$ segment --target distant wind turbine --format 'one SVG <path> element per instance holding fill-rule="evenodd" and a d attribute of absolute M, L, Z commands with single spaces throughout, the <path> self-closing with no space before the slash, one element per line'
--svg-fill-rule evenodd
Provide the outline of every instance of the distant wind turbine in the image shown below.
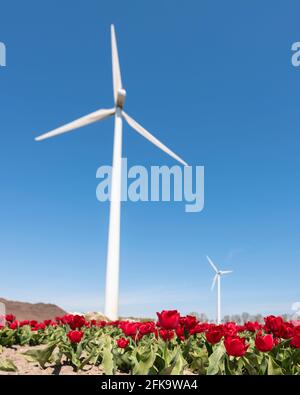
<path fill-rule="evenodd" d="M 114 26 L 111 24 L 112 67 L 113 79 L 114 107 L 109 109 L 101 109 L 38 137 L 35 140 L 39 141 L 65 133 L 84 126 L 104 119 L 114 115 L 115 119 L 114 134 L 113 161 L 111 191 L 109 228 L 108 237 L 108 245 L 106 275 L 105 302 L 105 315 L 112 320 L 118 319 L 119 281 L 119 262 L 120 240 L 120 218 L 121 184 L 122 146 L 122 123 L 123 119 L 137 132 L 170 156 L 185 166 L 188 164 L 178 156 L 151 134 L 132 118 L 128 114 L 123 111 L 123 107 L 126 95 L 126 91 L 123 89 L 122 84 L 115 32 Z"/>
<path fill-rule="evenodd" d="M 211 290 L 213 290 L 215 286 L 216 281 L 217 283 L 217 324 L 220 324 L 221 322 L 221 276 L 224 275 L 234 272 L 232 271 L 222 271 L 218 269 L 209 256 L 207 256 L 207 259 L 214 271 L 216 273 L 213 279 Z"/>

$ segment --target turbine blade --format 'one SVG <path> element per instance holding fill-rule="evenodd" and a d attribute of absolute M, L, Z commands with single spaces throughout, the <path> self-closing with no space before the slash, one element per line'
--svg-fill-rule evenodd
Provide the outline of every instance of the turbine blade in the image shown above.
<path fill-rule="evenodd" d="M 208 256 L 206 256 L 207 259 L 210 264 L 215 272 L 218 273 L 218 270 L 214 263 L 212 261 L 210 257 Z"/>
<path fill-rule="evenodd" d="M 112 61 L 113 81 L 113 87 L 115 104 L 117 102 L 118 92 L 122 87 L 121 75 L 120 68 L 118 53 L 117 46 L 115 30 L 114 25 L 111 25 L 111 37 L 112 57 Z"/>
<path fill-rule="evenodd" d="M 211 285 L 211 290 L 213 290 L 215 286 L 218 275 L 219 274 L 216 274 L 213 279 L 212 286 Z"/>
<path fill-rule="evenodd" d="M 58 128 L 39 136 L 35 138 L 36 141 L 40 141 L 45 139 L 59 135 L 73 130 L 103 119 L 107 118 L 115 113 L 115 109 L 113 108 L 111 109 L 104 109 L 98 110 L 88 115 L 82 117 L 76 120 Z"/>
<path fill-rule="evenodd" d="M 220 273 L 221 275 L 226 274 L 232 273 L 234 271 L 220 271 Z"/>
<path fill-rule="evenodd" d="M 173 152 L 156 138 L 149 132 L 139 124 L 136 121 L 123 111 L 122 110 L 122 114 L 124 118 L 132 128 L 144 137 L 163 151 L 173 158 L 178 161 L 185 166 L 188 166 L 186 162 Z"/>

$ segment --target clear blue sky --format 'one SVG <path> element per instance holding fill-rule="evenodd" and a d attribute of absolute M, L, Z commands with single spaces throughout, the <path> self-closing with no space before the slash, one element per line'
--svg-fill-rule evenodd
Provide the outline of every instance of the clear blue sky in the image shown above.
<path fill-rule="evenodd" d="M 300 98 L 300 69 L 291 65 L 291 44 L 300 40 L 300 5 L 297 1 L 269 2 L 152 0 L 151 2 L 132 0 L 46 1 L 28 0 L 24 2 L 2 2 L 0 17 L 0 40 L 7 45 L 7 68 L 0 68 L 0 171 L 1 191 L 0 222 L 0 261 L 1 273 L 0 296 L 16 300 L 54 302 L 71 311 L 103 309 L 104 281 L 109 205 L 96 200 L 96 170 L 100 165 L 112 163 L 113 119 L 92 125 L 75 133 L 38 143 L 33 140 L 35 136 L 97 109 L 113 105 L 109 25 L 115 22 L 124 84 L 127 90 L 126 110 L 192 165 L 205 165 L 205 209 L 200 213 L 186 214 L 182 203 L 124 203 L 122 214 L 121 265 L 121 314 L 152 315 L 164 308 L 179 308 L 184 314 L 193 311 L 204 312 L 213 318 L 215 310 L 215 295 L 210 292 L 212 272 L 205 258 L 207 253 L 223 268 L 235 271 L 223 281 L 223 313 L 271 313 L 291 312 L 291 303 L 299 301 L 300 217 L 299 156 L 300 130 L 298 117 Z M 124 130 L 124 153 L 130 164 L 173 165 L 173 161 L 126 126 Z"/>

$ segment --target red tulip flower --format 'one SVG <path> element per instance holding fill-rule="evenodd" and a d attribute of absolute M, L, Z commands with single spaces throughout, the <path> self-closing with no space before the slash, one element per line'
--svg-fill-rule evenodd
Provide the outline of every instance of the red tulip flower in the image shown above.
<path fill-rule="evenodd" d="M 83 333 L 83 332 L 75 330 L 68 332 L 68 334 L 67 335 L 71 343 L 80 343 L 81 340 L 84 334 Z"/>
<path fill-rule="evenodd" d="M 173 310 L 165 311 L 165 310 L 160 313 L 157 313 L 158 319 L 158 326 L 159 326 L 163 329 L 169 330 L 177 328 L 179 324 L 180 320 L 180 315 L 177 310 Z"/>
<path fill-rule="evenodd" d="M 180 320 L 180 325 L 182 326 L 189 331 L 195 327 L 198 323 L 198 322 L 195 316 L 192 316 L 188 315 L 184 317 L 181 317 Z"/>
<path fill-rule="evenodd" d="M 30 321 L 29 320 L 25 320 L 20 322 L 20 327 L 22 327 L 26 325 L 30 325 Z"/>
<path fill-rule="evenodd" d="M 137 332 L 139 328 L 140 324 L 136 322 L 122 322 L 119 326 L 120 328 L 123 332 L 125 336 L 136 336 Z"/>
<path fill-rule="evenodd" d="M 224 335 L 233 336 L 235 336 L 237 334 L 238 328 L 237 324 L 234 322 L 227 322 L 227 323 L 223 325 L 223 327 Z"/>
<path fill-rule="evenodd" d="M 175 331 L 178 338 L 182 341 L 184 341 L 185 337 L 185 327 L 181 325 L 177 327 Z"/>
<path fill-rule="evenodd" d="M 282 317 L 278 316 L 278 318 L 272 315 L 265 318 L 264 317 L 265 323 L 264 327 L 265 331 L 273 333 L 276 337 L 281 337 L 281 333 L 282 327 L 284 323 Z"/>
<path fill-rule="evenodd" d="M 197 325 L 190 330 L 190 334 L 192 335 L 193 334 L 206 332 L 209 328 L 209 324 L 207 323 L 201 323 L 203 324 L 198 323 Z"/>
<path fill-rule="evenodd" d="M 46 327 L 45 323 L 39 323 L 37 326 L 38 330 L 45 330 L 46 328 Z"/>
<path fill-rule="evenodd" d="M 220 326 L 216 326 L 214 327 L 210 327 L 206 333 L 206 339 L 210 344 L 214 344 L 219 343 L 224 334 L 223 330 Z"/>
<path fill-rule="evenodd" d="M 152 333 L 154 333 L 155 329 L 155 325 L 154 322 L 144 322 L 146 323 L 142 323 L 139 327 L 139 333 L 144 336 L 145 335 Z"/>
<path fill-rule="evenodd" d="M 295 348 L 300 349 L 300 335 L 295 335 L 291 340 L 290 345 Z"/>
<path fill-rule="evenodd" d="M 16 320 L 15 319 L 16 317 L 12 314 L 7 314 L 5 317 L 6 321 L 10 322 L 11 323 Z"/>
<path fill-rule="evenodd" d="M 16 320 L 12 322 L 9 326 L 10 329 L 14 330 L 18 329 L 20 323 L 18 323 L 20 322 Z"/>
<path fill-rule="evenodd" d="M 280 337 L 284 339 L 289 339 L 293 337 L 295 333 L 295 329 L 293 324 L 289 322 L 285 322 L 281 327 L 279 333 Z"/>
<path fill-rule="evenodd" d="M 264 336 L 260 333 L 259 332 L 256 336 L 255 341 L 255 345 L 258 350 L 263 352 L 267 352 L 272 350 L 275 344 L 274 341 L 273 336 L 272 334 L 268 334 Z"/>
<path fill-rule="evenodd" d="M 246 340 L 245 338 L 241 338 L 237 336 L 231 337 L 231 336 L 225 338 L 224 343 L 226 350 L 227 354 L 232 356 L 239 357 L 244 356 L 249 346 L 245 344 Z"/>
<path fill-rule="evenodd" d="M 159 331 L 160 338 L 161 337 L 165 342 L 171 340 L 174 336 L 174 332 L 173 330 L 161 329 Z"/>
<path fill-rule="evenodd" d="M 84 317 L 83 316 L 75 315 L 76 316 L 72 316 L 70 320 L 68 322 L 69 325 L 72 330 L 80 329 L 84 326 L 86 322 Z"/>
<path fill-rule="evenodd" d="M 250 332 L 256 332 L 256 331 L 261 329 L 262 327 L 262 325 L 258 322 L 249 322 L 251 321 L 247 322 L 246 321 L 245 326 L 244 324 L 246 330 Z"/>
<path fill-rule="evenodd" d="M 117 340 L 117 344 L 119 348 L 123 348 L 123 349 L 127 347 L 129 343 L 129 340 L 128 340 L 124 338 L 121 338 Z"/>

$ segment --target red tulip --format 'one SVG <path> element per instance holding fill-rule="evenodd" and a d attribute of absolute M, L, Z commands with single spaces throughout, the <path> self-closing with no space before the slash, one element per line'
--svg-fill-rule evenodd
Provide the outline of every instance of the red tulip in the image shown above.
<path fill-rule="evenodd" d="M 146 335 L 155 331 L 155 326 L 154 322 L 145 322 L 147 323 L 142 323 L 139 327 L 139 333 L 142 335 Z"/>
<path fill-rule="evenodd" d="M 139 327 L 139 323 L 135 322 L 121 322 L 123 323 L 119 324 L 120 329 L 122 330 L 125 336 L 136 336 Z"/>
<path fill-rule="evenodd" d="M 177 327 L 175 331 L 178 338 L 183 341 L 185 338 L 185 327 L 181 325 Z"/>
<path fill-rule="evenodd" d="M 107 322 L 103 320 L 100 321 L 96 323 L 98 324 L 95 324 L 99 327 L 105 327 L 107 324 Z"/>
<path fill-rule="evenodd" d="M 227 322 L 227 323 L 223 325 L 223 329 L 224 335 L 235 336 L 237 334 L 238 328 L 237 324 L 234 322 Z"/>
<path fill-rule="evenodd" d="M 230 336 L 225 338 L 224 343 L 226 350 L 227 354 L 232 356 L 239 357 L 244 356 L 249 346 L 245 344 L 246 339 L 236 336 L 232 337 Z"/>
<path fill-rule="evenodd" d="M 26 325 L 30 325 L 30 321 L 29 320 L 25 320 L 20 322 L 20 327 L 22 327 Z"/>
<path fill-rule="evenodd" d="M 45 330 L 46 329 L 46 325 L 44 323 L 41 323 L 37 324 L 37 329 L 40 330 Z"/>
<path fill-rule="evenodd" d="M 171 340 L 174 336 L 174 332 L 173 330 L 161 329 L 160 328 L 159 333 L 160 337 L 165 341 L 167 341 Z"/>
<path fill-rule="evenodd" d="M 188 316 L 182 317 L 180 319 L 180 324 L 189 331 L 190 330 L 196 326 L 198 322 L 195 316 L 194 316 L 186 315 Z"/>
<path fill-rule="evenodd" d="M 272 334 L 268 334 L 264 336 L 260 333 L 258 333 L 255 338 L 255 345 L 258 350 L 263 352 L 267 352 L 272 350 L 275 344 L 274 341 L 273 336 Z"/>
<path fill-rule="evenodd" d="M 157 313 L 158 319 L 158 326 L 159 326 L 164 329 L 176 329 L 179 324 L 180 318 L 180 314 L 176 311 L 178 310 L 173 310 L 165 311 L 165 310 L 160 313 Z"/>
<path fill-rule="evenodd" d="M 208 330 L 209 328 L 209 324 L 207 323 L 201 323 L 203 324 L 198 323 L 195 327 L 190 330 L 190 334 L 202 333 Z"/>
<path fill-rule="evenodd" d="M 256 332 L 256 331 L 261 329 L 262 327 L 262 325 L 258 322 L 246 322 L 245 325 L 244 324 L 246 330 L 250 332 Z"/>
<path fill-rule="evenodd" d="M 264 317 L 265 323 L 264 327 L 265 331 L 273 333 L 275 336 L 280 337 L 281 337 L 281 330 L 284 323 L 282 317 L 276 317 L 272 315 L 265 318 Z"/>
<path fill-rule="evenodd" d="M 11 323 L 16 320 L 15 319 L 16 317 L 12 314 L 6 314 L 5 318 L 6 320 L 7 321 Z"/>
<path fill-rule="evenodd" d="M 295 329 L 292 323 L 286 322 L 284 323 L 283 323 L 278 334 L 279 336 L 280 337 L 284 339 L 289 339 L 293 337 L 295 332 Z"/>
<path fill-rule="evenodd" d="M 126 348 L 128 346 L 129 342 L 130 341 L 124 338 L 121 338 L 117 340 L 117 343 L 118 347 L 122 348 Z"/>
<path fill-rule="evenodd" d="M 68 322 L 69 325 L 72 330 L 81 329 L 84 325 L 85 327 L 86 322 L 84 317 L 83 316 L 75 315 L 76 316 L 72 316 L 70 320 Z"/>
<path fill-rule="evenodd" d="M 9 326 L 10 329 L 15 330 L 18 328 L 20 323 L 18 323 L 20 322 L 16 320 L 12 322 Z"/>
<path fill-rule="evenodd" d="M 299 349 L 300 347 L 300 335 L 295 335 L 291 340 L 290 345 L 295 348 Z"/>
<path fill-rule="evenodd" d="M 110 321 L 105 324 L 108 325 L 118 327 L 121 322 L 120 320 L 115 320 L 117 321 Z"/>
<path fill-rule="evenodd" d="M 206 339 L 210 344 L 214 344 L 219 343 L 224 334 L 223 329 L 220 327 L 222 326 L 211 326 L 206 333 Z"/>
<path fill-rule="evenodd" d="M 71 343 L 80 343 L 81 340 L 84 334 L 83 333 L 83 332 L 75 330 L 68 332 L 68 334 L 67 335 Z"/>

